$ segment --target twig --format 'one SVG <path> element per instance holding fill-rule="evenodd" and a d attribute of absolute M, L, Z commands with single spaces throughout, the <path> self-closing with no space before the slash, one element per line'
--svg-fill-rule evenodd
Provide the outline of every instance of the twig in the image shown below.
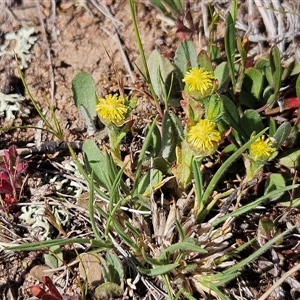
<path fill-rule="evenodd" d="M 290 276 L 295 272 L 299 270 L 300 268 L 300 263 L 299 263 L 287 272 L 269 289 L 257 300 L 263 300 L 267 299 L 270 294 L 277 288 Z"/>
<path fill-rule="evenodd" d="M 125 67 L 131 78 L 132 82 L 135 82 L 135 77 L 132 71 L 131 65 L 123 48 L 122 42 L 119 35 L 118 30 L 118 23 L 123 26 L 123 23 L 119 21 L 115 18 L 113 17 L 108 8 L 105 4 L 98 4 L 93 0 L 89 0 L 101 13 L 111 20 L 113 25 L 114 31 L 113 33 L 109 32 L 106 28 L 102 27 L 101 29 L 109 36 L 113 39 L 113 41 L 117 44 L 123 60 L 124 62 Z"/>
<path fill-rule="evenodd" d="M 45 42 L 46 48 L 47 57 L 49 65 L 50 83 L 50 89 L 51 87 L 50 95 L 51 103 L 53 106 L 54 102 L 54 93 L 55 89 L 54 78 L 54 73 L 51 60 L 51 55 L 50 48 L 48 43 L 46 31 L 42 17 L 41 11 L 40 8 L 39 0 L 35 0 L 36 4 L 38 15 L 40 21 L 43 38 Z"/>
<path fill-rule="evenodd" d="M 117 23 L 118 24 L 123 26 L 123 23 L 112 16 L 112 15 L 106 6 L 102 4 L 98 3 L 94 0 L 89 0 L 90 3 L 94 5 L 94 7 L 98 10 L 106 17 L 111 20 L 115 27 L 116 27 Z"/>
<path fill-rule="evenodd" d="M 132 71 L 132 69 L 130 63 L 126 54 L 123 48 L 121 40 L 116 28 L 114 28 L 115 33 L 112 33 L 108 31 L 105 27 L 101 27 L 101 28 L 106 34 L 112 38 L 115 43 L 117 43 L 122 57 L 125 67 L 131 78 L 132 82 L 135 82 L 135 77 Z"/>
<path fill-rule="evenodd" d="M 270 19 L 270 15 L 267 9 L 266 10 L 261 1 L 262 0 L 254 0 L 254 1 L 261 16 L 265 25 L 266 29 L 268 33 L 268 37 L 274 38 L 276 34 L 276 28 L 275 24 L 272 23 Z"/>
<path fill-rule="evenodd" d="M 64 151 L 68 150 L 68 145 L 69 145 L 75 150 L 81 150 L 82 148 L 83 142 L 81 141 L 76 141 L 67 143 L 67 142 L 46 141 L 36 146 L 25 148 L 18 148 L 17 151 L 18 155 L 23 155 L 21 156 L 32 154 L 53 154 L 59 151 Z M 0 150 L 0 157 L 4 155 L 4 151 L 6 150 Z"/>
<path fill-rule="evenodd" d="M 273 0 L 272 3 L 275 10 L 274 11 L 274 15 L 276 16 L 277 20 L 277 22 L 278 34 L 282 36 L 282 39 L 285 35 L 286 30 L 285 28 L 283 18 L 282 8 L 281 4 L 277 1 Z M 283 53 L 284 49 L 284 41 L 281 41 L 278 45 L 280 52 Z"/>

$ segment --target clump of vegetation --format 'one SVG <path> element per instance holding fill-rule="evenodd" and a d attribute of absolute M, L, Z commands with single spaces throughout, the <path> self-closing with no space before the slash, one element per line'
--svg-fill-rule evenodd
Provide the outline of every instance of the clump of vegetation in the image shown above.
<path fill-rule="evenodd" d="M 0 168 L 0 192 L 3 203 L 2 202 L 2 207 L 6 210 L 8 210 L 15 205 L 18 201 L 20 194 L 21 188 L 25 180 L 25 176 L 27 171 L 28 164 L 20 158 L 18 154 L 15 146 L 10 146 L 8 150 L 4 150 L 4 163 Z"/>
<path fill-rule="evenodd" d="M 99 95 L 92 77 L 83 71 L 75 75 L 72 86 L 74 102 L 85 119 L 91 133 L 96 135 L 95 116 L 106 126 L 109 147 L 100 148 L 92 137 L 83 142 L 84 165 L 82 165 L 73 149 L 69 147 L 71 155 L 88 187 L 86 203 L 92 231 L 90 238 L 69 237 L 18 245 L 5 248 L 12 250 L 31 250 L 71 244 L 90 244 L 89 252 L 100 252 L 95 264 L 84 262 L 76 248 L 77 262 L 84 267 L 81 276 L 85 283 L 90 282 L 90 271 L 96 269 L 102 274 L 96 289 L 103 299 L 125 295 L 146 294 L 145 289 L 154 297 L 161 295 L 167 299 L 203 299 L 211 296 L 217 299 L 231 299 L 238 289 L 230 289 L 229 284 L 238 278 L 246 266 L 272 248 L 274 244 L 285 245 L 285 236 L 296 230 L 294 226 L 265 216 L 255 220 L 259 229 L 253 238 L 239 239 L 233 235 L 245 215 L 250 215 L 268 205 L 297 203 L 299 185 L 289 172 L 282 173 L 283 168 L 299 168 L 299 132 L 299 119 L 273 118 L 274 110 L 287 111 L 291 115 L 299 108 L 300 90 L 299 62 L 293 61 L 290 65 L 283 64 L 279 49 L 275 44 L 266 56 L 260 57 L 253 64 L 248 57 L 248 38 L 237 36 L 236 29 L 237 1 L 233 2 L 232 11 L 227 14 L 224 42 L 225 52 L 213 44 L 198 53 L 192 42 L 179 30 L 181 40 L 174 56 L 171 60 L 154 51 L 148 55 L 144 53 L 136 19 L 134 1 L 129 1 L 140 57 L 136 64 L 156 108 L 157 113 L 145 127 L 142 145 L 131 160 L 128 153 L 123 153 L 120 146 L 134 130 L 134 110 L 139 96 L 125 93 L 121 85 L 117 94 Z M 151 1 L 182 26 L 186 12 L 182 1 Z M 46 120 L 35 101 L 31 100 L 45 122 L 47 130 L 63 141 L 63 134 L 52 107 L 53 126 Z M 250 299 L 255 296 L 242 285 L 240 289 L 241 296 Z M 288 80 L 292 82 L 288 95 L 284 91 L 284 86 Z M 81 297 L 85 299 L 88 289 L 81 286 Z M 38 288 L 40 300 L 48 293 Z M 155 290 L 155 279 L 163 288 Z M 48 299 L 62 299 L 57 293 Z M 183 118 L 176 115 L 177 110 L 183 112 Z"/>

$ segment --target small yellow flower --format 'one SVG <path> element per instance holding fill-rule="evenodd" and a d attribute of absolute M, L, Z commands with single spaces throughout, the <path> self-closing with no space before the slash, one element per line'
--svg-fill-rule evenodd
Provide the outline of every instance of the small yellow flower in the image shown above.
<path fill-rule="evenodd" d="M 275 152 L 276 150 L 273 146 L 272 148 L 273 144 L 269 137 L 265 141 L 265 136 L 262 136 L 254 142 L 249 148 L 249 156 L 255 161 L 266 161 L 270 158 L 271 154 Z"/>
<path fill-rule="evenodd" d="M 207 71 L 203 68 L 201 68 L 195 67 L 188 71 L 187 71 L 182 81 L 186 83 L 186 91 L 189 93 L 197 93 L 201 96 L 203 97 L 207 95 L 211 92 L 213 85 L 214 76 L 213 76 L 212 72 L 208 71 Z"/>
<path fill-rule="evenodd" d="M 206 119 L 200 120 L 197 124 L 193 126 L 188 130 L 186 139 L 189 144 L 194 151 L 199 155 L 204 156 L 213 154 L 217 149 L 219 145 L 221 138 L 221 134 L 216 128 L 216 123 Z"/>
<path fill-rule="evenodd" d="M 101 121 L 106 125 L 113 123 L 117 125 L 119 125 L 125 120 L 127 111 L 128 111 L 128 107 L 124 104 L 126 100 L 121 96 L 116 95 L 118 94 L 111 95 L 113 94 L 108 94 L 103 98 L 99 98 L 99 102 L 96 106 L 96 110 Z"/>

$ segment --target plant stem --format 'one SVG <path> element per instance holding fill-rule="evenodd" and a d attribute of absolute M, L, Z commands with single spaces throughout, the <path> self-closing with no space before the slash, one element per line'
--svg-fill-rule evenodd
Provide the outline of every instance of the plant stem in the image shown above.
<path fill-rule="evenodd" d="M 219 169 L 217 171 L 208 185 L 201 199 L 198 199 L 198 207 L 200 208 L 197 213 L 196 218 L 198 222 L 202 222 L 206 216 L 209 212 L 211 208 L 208 207 L 209 198 L 218 182 L 228 168 L 245 150 L 249 148 L 250 145 L 254 142 L 268 130 L 268 128 L 263 129 L 261 132 L 254 136 L 245 144 L 240 148 L 225 161 L 223 165 L 221 165 Z"/>
<path fill-rule="evenodd" d="M 163 113 L 160 105 L 159 100 L 156 95 L 152 84 L 150 75 L 146 59 L 145 54 L 141 40 L 137 23 L 135 9 L 135 5 L 134 0 L 128 0 L 129 2 L 130 10 L 131 14 L 131 18 L 133 22 L 134 31 L 137 44 L 142 61 L 145 71 L 145 78 L 149 86 L 150 91 L 156 106 L 159 114 L 161 118 L 163 117 Z"/>

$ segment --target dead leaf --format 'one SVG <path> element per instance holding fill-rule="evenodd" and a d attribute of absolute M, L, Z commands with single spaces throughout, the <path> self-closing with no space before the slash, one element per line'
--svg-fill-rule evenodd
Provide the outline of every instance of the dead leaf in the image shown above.
<path fill-rule="evenodd" d="M 101 284 L 103 282 L 103 278 L 101 270 L 101 263 L 102 259 L 98 254 L 94 253 L 84 253 L 80 255 L 79 262 L 80 260 L 79 269 L 79 273 L 82 278 L 88 281 L 89 284 L 94 286 L 97 285 Z"/>
<path fill-rule="evenodd" d="M 52 269 L 45 265 L 35 265 L 30 271 L 30 275 L 41 282 L 43 281 L 42 278 L 44 276 L 47 274 L 50 278 L 54 273 L 55 272 L 49 272 L 45 273 L 44 271 L 46 270 L 50 270 Z"/>

